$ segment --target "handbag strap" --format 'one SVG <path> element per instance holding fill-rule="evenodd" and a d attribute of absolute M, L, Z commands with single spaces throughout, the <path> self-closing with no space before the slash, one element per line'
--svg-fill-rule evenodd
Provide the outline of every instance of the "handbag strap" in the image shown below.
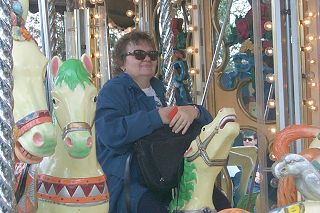
<path fill-rule="evenodd" d="M 131 195 L 130 178 L 130 170 L 132 157 L 132 153 L 131 155 L 130 153 L 126 160 L 125 168 L 124 173 L 124 190 L 125 196 L 126 208 L 128 213 L 131 213 L 131 200 L 130 193 Z"/>

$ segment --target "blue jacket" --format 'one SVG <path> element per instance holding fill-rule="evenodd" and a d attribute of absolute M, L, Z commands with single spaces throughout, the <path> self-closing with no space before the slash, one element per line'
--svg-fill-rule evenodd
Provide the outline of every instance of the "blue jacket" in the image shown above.
<path fill-rule="evenodd" d="M 148 97 L 137 85 L 128 74 L 123 73 L 118 76 L 108 81 L 100 91 L 98 97 L 95 121 L 96 133 L 96 145 L 97 157 L 100 164 L 107 177 L 107 185 L 110 193 L 109 210 L 110 213 L 126 213 L 125 196 L 123 185 L 125 162 L 128 156 L 133 150 L 133 143 L 142 137 L 150 134 L 155 130 L 163 126 L 160 116 L 156 108 L 156 104 L 153 97 Z M 131 167 L 131 205 L 133 213 L 137 212 L 138 203 L 142 195 L 147 189 L 139 184 L 138 167 L 134 160 Z M 162 103 L 165 107 L 165 90 L 161 81 L 155 78 L 151 78 L 151 85 Z M 204 108 L 200 106 L 200 116 L 199 121 L 204 124 L 211 122 L 212 117 Z M 177 106 L 179 104 L 177 99 Z"/>

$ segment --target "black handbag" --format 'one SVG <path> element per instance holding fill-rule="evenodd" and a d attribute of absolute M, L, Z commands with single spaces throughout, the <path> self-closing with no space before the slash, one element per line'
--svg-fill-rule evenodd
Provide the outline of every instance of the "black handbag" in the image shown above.
<path fill-rule="evenodd" d="M 134 153 L 133 157 L 137 159 L 141 174 L 141 182 L 151 190 L 160 193 L 168 193 L 172 188 L 177 187 L 183 172 L 183 155 L 190 145 L 191 143 L 200 133 L 202 126 L 198 121 L 194 121 L 185 134 L 177 133 L 179 134 L 174 133 L 171 128 L 167 125 L 155 131 L 151 134 L 140 139 L 134 144 Z"/>

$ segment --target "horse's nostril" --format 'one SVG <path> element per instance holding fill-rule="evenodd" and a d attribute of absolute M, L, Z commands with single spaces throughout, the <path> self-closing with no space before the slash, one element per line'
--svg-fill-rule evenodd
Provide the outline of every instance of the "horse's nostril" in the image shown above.
<path fill-rule="evenodd" d="M 87 146 L 90 147 L 93 145 L 93 140 L 91 136 L 89 138 L 88 136 L 87 142 Z"/>
<path fill-rule="evenodd" d="M 38 132 L 36 132 L 33 136 L 33 142 L 35 146 L 39 147 L 43 145 L 44 143 L 44 141 L 42 135 Z"/>
<path fill-rule="evenodd" d="M 73 142 L 72 142 L 71 138 L 67 137 L 64 141 L 65 143 L 68 147 L 72 147 L 73 146 Z"/>

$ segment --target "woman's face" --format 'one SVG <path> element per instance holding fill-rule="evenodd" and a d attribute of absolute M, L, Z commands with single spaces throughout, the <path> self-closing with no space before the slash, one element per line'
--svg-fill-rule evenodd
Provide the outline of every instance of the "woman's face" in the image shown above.
<path fill-rule="evenodd" d="M 151 60 L 148 54 L 143 60 L 140 60 L 136 59 L 134 55 L 127 55 L 125 58 L 123 66 L 121 68 L 127 73 L 136 81 L 140 82 L 141 81 L 147 81 L 149 82 L 151 78 L 155 75 L 155 70 L 157 66 L 157 60 Z M 137 45 L 131 44 L 128 45 L 126 49 L 126 53 L 132 52 L 130 53 L 132 53 L 136 50 L 142 50 L 146 52 L 153 51 L 154 51 L 154 47 L 153 49 L 148 43 L 142 42 L 141 43 Z"/>

